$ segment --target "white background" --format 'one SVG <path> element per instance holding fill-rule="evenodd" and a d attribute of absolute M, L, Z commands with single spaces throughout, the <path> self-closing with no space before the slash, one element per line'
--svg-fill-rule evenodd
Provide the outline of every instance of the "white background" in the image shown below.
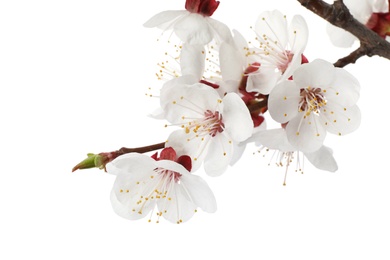
<path fill-rule="evenodd" d="M 253 155 L 254 148 L 248 149 L 243 159 L 221 177 L 211 178 L 200 172 L 212 188 L 218 201 L 218 211 L 214 214 L 199 212 L 187 223 L 178 226 L 162 220 L 158 225 L 145 220 L 130 221 L 117 216 L 111 209 L 109 195 L 115 177 L 96 169 L 71 173 L 71 168 L 90 152 L 96 153 L 115 150 L 123 146 L 136 147 L 164 141 L 171 129 L 165 130 L 162 122 L 147 117 L 156 107 L 152 99 L 145 96 L 151 86 L 156 94 L 161 83 L 155 80 L 156 65 L 166 48 L 165 40 L 156 41 L 160 36 L 160 30 L 142 28 L 142 24 L 155 13 L 165 10 L 184 8 L 184 0 L 152 0 L 148 1 L 100 0 L 20 0 L 0 2 L 0 201 L 0 217 L 1 259 L 140 259 L 284 259 L 390 259 L 390 177 L 388 149 L 390 142 L 388 135 L 389 73 L 390 61 L 378 58 L 364 58 L 345 68 L 358 78 L 362 86 L 361 97 L 358 103 L 362 111 L 362 125 L 354 134 L 340 138 L 328 135 L 326 144 L 332 147 L 339 166 L 337 173 L 323 172 L 306 163 L 304 175 L 290 171 L 286 187 L 282 186 L 284 169 L 268 165 L 269 158 Z M 330 43 L 325 32 L 325 22 L 302 7 L 295 0 L 261 1 L 247 0 L 233 1 L 223 0 L 213 17 L 244 33 L 248 40 L 254 37 L 249 29 L 261 11 L 279 9 L 290 18 L 295 14 L 302 14 L 309 23 L 310 36 L 305 54 L 309 59 L 322 58 L 332 62 L 348 54 L 351 50 L 334 48 Z"/>

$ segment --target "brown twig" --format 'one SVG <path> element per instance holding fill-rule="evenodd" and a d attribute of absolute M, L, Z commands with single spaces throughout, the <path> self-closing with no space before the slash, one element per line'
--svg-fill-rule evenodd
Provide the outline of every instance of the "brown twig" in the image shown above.
<path fill-rule="evenodd" d="M 349 64 L 354 64 L 359 58 L 367 55 L 368 53 L 368 47 L 364 46 L 366 45 L 361 45 L 360 47 L 345 57 L 340 59 L 336 62 L 334 64 L 335 67 L 343 67 Z"/>
<path fill-rule="evenodd" d="M 349 55 L 337 61 L 334 65 L 338 67 L 343 67 L 348 64 L 355 63 L 357 59 L 363 56 L 367 56 L 371 57 L 377 55 L 390 60 L 390 43 L 368 28 L 355 19 L 349 11 L 349 10 L 342 0 L 337 0 L 332 4 L 328 4 L 321 0 L 297 0 L 300 4 L 332 24 L 349 32 L 358 38 L 360 42 L 360 47 Z"/>

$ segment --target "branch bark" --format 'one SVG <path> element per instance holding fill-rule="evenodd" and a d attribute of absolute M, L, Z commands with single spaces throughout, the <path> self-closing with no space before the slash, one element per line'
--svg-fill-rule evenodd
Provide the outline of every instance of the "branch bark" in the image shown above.
<path fill-rule="evenodd" d="M 343 67 L 348 64 L 355 63 L 357 59 L 363 56 L 367 56 L 371 57 L 376 55 L 390 60 L 390 43 L 388 42 L 373 31 L 369 29 L 354 18 L 347 7 L 342 0 L 337 0 L 332 4 L 328 4 L 321 0 L 298 0 L 299 3 L 306 8 L 332 24 L 349 32 L 358 38 L 360 42 L 360 47 L 349 55 L 337 61 L 334 65 L 338 67 Z"/>

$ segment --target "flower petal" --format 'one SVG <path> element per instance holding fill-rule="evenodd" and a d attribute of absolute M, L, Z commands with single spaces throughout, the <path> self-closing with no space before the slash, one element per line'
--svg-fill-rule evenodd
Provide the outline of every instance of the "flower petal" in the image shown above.
<path fill-rule="evenodd" d="M 355 105 L 359 98 L 360 94 L 360 85 L 357 79 L 351 74 L 344 69 L 339 68 L 335 68 L 334 79 L 329 85 L 329 87 L 325 88 L 326 92 L 326 99 L 330 102 L 335 102 L 343 106 L 350 106 Z"/>
<path fill-rule="evenodd" d="M 223 80 L 225 81 L 229 80 L 233 80 L 237 81 L 241 80 L 244 69 L 243 70 L 244 62 L 241 53 L 237 50 L 235 46 L 232 45 L 225 42 L 221 44 L 219 52 L 220 67 Z"/>
<path fill-rule="evenodd" d="M 295 15 L 292 20 L 288 30 L 289 32 L 289 42 L 291 50 L 291 52 L 295 55 L 299 55 L 303 52 L 306 47 L 308 39 L 308 28 L 307 24 L 305 20 L 302 16 L 298 15 Z"/>
<path fill-rule="evenodd" d="M 284 152 L 291 152 L 296 150 L 288 141 L 285 129 L 281 128 L 277 128 L 279 129 L 272 129 L 260 131 L 252 135 L 252 137 L 248 139 L 250 141 L 258 143 L 270 149 L 278 150 Z"/>
<path fill-rule="evenodd" d="M 353 44 L 357 39 L 355 36 L 345 30 L 328 23 L 326 26 L 326 30 L 333 45 L 337 46 L 335 47 L 347 48 L 351 47 Z"/>
<path fill-rule="evenodd" d="M 190 13 L 184 10 L 167 10 L 169 11 L 164 11 L 157 14 L 152 17 L 147 21 L 144 24 L 145 27 L 150 28 L 157 27 L 164 30 L 166 29 L 170 29 L 173 25 L 174 21 L 187 14 L 189 14 Z"/>
<path fill-rule="evenodd" d="M 181 183 L 184 189 L 187 193 L 193 203 L 202 209 L 203 211 L 211 213 L 216 212 L 217 208 L 216 200 L 212 191 L 208 185 L 201 177 L 191 174 L 186 174 L 181 177 Z"/>
<path fill-rule="evenodd" d="M 166 145 L 174 148 L 177 154 L 186 155 L 190 156 L 192 160 L 192 172 L 196 171 L 201 165 L 203 161 L 205 156 L 206 156 L 209 143 L 210 136 L 206 137 L 202 142 L 202 138 L 197 138 L 192 134 L 188 134 L 183 130 L 177 130 L 172 132 L 168 138 Z"/>
<path fill-rule="evenodd" d="M 148 156 L 142 154 L 134 153 L 128 153 L 130 154 L 125 154 L 118 157 L 106 166 L 107 173 L 113 174 L 119 176 L 119 175 L 124 176 L 128 175 L 132 178 L 139 178 L 132 173 L 136 174 L 140 172 L 151 171 L 155 168 L 155 160 L 154 160 Z"/>
<path fill-rule="evenodd" d="M 173 186 L 169 193 L 166 194 L 167 199 L 161 199 L 157 201 L 157 206 L 163 217 L 170 222 L 179 224 L 188 220 L 194 215 L 197 207 L 195 204 L 190 201 L 187 194 L 181 185 L 173 184 Z"/>
<path fill-rule="evenodd" d="M 233 154 L 233 144 L 224 134 L 219 134 L 212 138 L 212 142 L 210 142 L 207 153 L 207 155 L 204 160 L 204 169 L 206 173 L 210 176 L 214 177 L 219 176 L 225 172 L 229 164 Z"/>
<path fill-rule="evenodd" d="M 325 127 L 327 131 L 333 134 L 339 135 L 343 135 L 348 134 L 354 131 L 359 127 L 361 120 L 361 114 L 358 106 L 344 107 L 337 104 L 329 103 L 326 108 L 326 111 L 322 110 L 321 113 L 321 125 Z"/>
<path fill-rule="evenodd" d="M 161 106 L 165 112 L 166 118 L 169 122 L 176 124 L 182 124 L 191 121 L 195 118 L 203 118 L 205 111 L 209 110 L 213 111 L 218 108 L 221 100 L 217 91 L 210 87 L 200 83 L 190 85 L 178 84 L 174 86 L 165 87 L 161 90 L 160 101 Z"/>
<path fill-rule="evenodd" d="M 179 20 L 174 24 L 174 30 L 177 36 L 184 42 L 193 45 L 199 44 L 200 45 L 204 45 L 208 43 L 212 40 L 213 36 L 212 32 L 207 20 L 210 19 L 196 13 L 190 13 L 189 15 L 185 16 Z"/>
<path fill-rule="evenodd" d="M 260 14 L 256 22 L 255 27 L 255 31 L 258 36 L 262 39 L 266 38 L 268 42 L 277 42 L 280 47 L 281 45 L 283 50 L 287 45 L 288 39 L 287 22 L 285 17 L 278 9 L 273 11 L 267 11 Z"/>
<path fill-rule="evenodd" d="M 294 81 L 283 81 L 277 85 L 272 91 L 269 96 L 268 103 L 268 109 L 271 116 L 274 120 L 280 123 L 284 123 L 287 122 L 293 118 L 298 114 L 298 110 L 300 99 L 301 99 L 300 94 L 300 90 Z"/>
<path fill-rule="evenodd" d="M 222 113 L 224 125 L 225 125 L 225 130 L 234 141 L 239 142 L 243 141 L 251 136 L 253 129 L 253 123 L 248 109 L 242 99 L 235 93 L 229 93 L 222 99 L 223 105 L 223 113 Z"/>
<path fill-rule="evenodd" d="M 187 174 L 189 173 L 187 169 L 182 166 L 182 165 L 177 163 L 173 161 L 167 160 L 160 160 L 156 162 L 156 166 L 159 168 L 160 168 L 175 172 L 182 174 Z"/>
<path fill-rule="evenodd" d="M 182 75 L 193 75 L 198 81 L 201 79 L 204 72 L 205 66 L 205 61 L 204 46 L 202 45 L 191 45 L 184 43 L 180 55 L 180 64 Z"/>
<path fill-rule="evenodd" d="M 372 7 L 372 11 L 376 13 L 385 13 L 389 12 L 389 1 L 387 0 L 368 0 L 368 2 Z"/>
<path fill-rule="evenodd" d="M 132 153 L 130 154 L 123 155 L 117 158 L 111 163 L 107 165 L 108 172 L 113 173 L 117 175 L 111 194 L 111 201 L 114 211 L 119 215 L 125 218 L 132 219 L 138 219 L 144 217 L 155 205 L 155 203 L 151 201 L 144 203 L 141 208 L 137 203 L 140 195 L 148 189 L 153 190 L 154 183 L 147 183 L 152 181 L 149 177 L 155 174 L 154 170 L 156 167 L 156 161 L 148 156 L 141 154 Z"/>
<path fill-rule="evenodd" d="M 207 20 L 206 20 L 212 30 L 214 34 L 214 39 L 216 40 L 217 44 L 222 44 L 220 43 L 225 42 L 231 44 L 233 43 L 233 37 L 231 32 L 228 26 L 223 23 L 212 18 L 207 18 Z"/>
<path fill-rule="evenodd" d="M 338 167 L 337 163 L 334 158 L 332 154 L 332 150 L 326 146 L 322 146 L 320 149 L 312 153 L 306 153 L 304 154 L 309 161 L 317 168 L 321 170 L 323 170 L 333 172 L 337 171 Z"/>
<path fill-rule="evenodd" d="M 326 136 L 326 132 L 323 126 L 320 124 L 319 117 L 313 113 L 309 115 L 305 115 L 305 112 L 301 112 L 293 119 L 287 124 L 286 128 L 286 132 L 289 143 L 296 148 L 295 150 L 301 151 L 305 153 L 313 152 L 317 150 L 321 147 Z"/>
<path fill-rule="evenodd" d="M 144 209 L 141 213 L 141 214 L 135 211 L 133 211 L 134 207 L 133 207 L 136 203 L 136 201 L 125 193 L 124 193 L 128 199 L 126 200 L 117 197 L 117 194 L 114 189 L 111 191 L 110 198 L 112 207 L 115 213 L 122 217 L 127 219 L 134 220 L 140 219 L 146 216 L 155 206 L 155 202 L 148 203 Z"/>
<path fill-rule="evenodd" d="M 293 74 L 293 79 L 296 84 L 301 88 L 313 87 L 318 88 L 325 88 L 329 86 L 334 79 L 336 70 L 332 64 L 324 60 L 317 59 L 309 63 L 304 64 L 297 68 Z"/>
<path fill-rule="evenodd" d="M 279 79 L 281 75 L 280 71 L 275 71 L 275 68 L 271 66 L 272 67 L 260 67 L 258 70 L 254 72 L 249 74 L 247 82 L 246 89 L 249 92 L 258 92 L 265 95 L 269 94 L 275 86 Z"/>

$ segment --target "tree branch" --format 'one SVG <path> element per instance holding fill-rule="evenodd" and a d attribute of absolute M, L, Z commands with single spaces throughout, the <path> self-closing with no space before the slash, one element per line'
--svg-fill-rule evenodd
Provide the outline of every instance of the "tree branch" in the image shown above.
<path fill-rule="evenodd" d="M 356 50 L 346 57 L 337 61 L 334 65 L 340 67 L 346 66 L 348 64 L 355 63 L 357 59 L 363 56 L 367 56 L 371 57 L 376 55 L 390 60 L 390 43 L 383 39 L 379 35 L 362 24 L 354 18 L 347 7 L 342 0 L 337 0 L 332 4 L 328 4 L 321 0 L 298 0 L 299 3 L 306 8 L 332 24 L 349 32 L 359 39 L 361 46 Z"/>
<path fill-rule="evenodd" d="M 368 48 L 364 45 L 361 45 L 360 47 L 345 57 L 340 59 L 336 62 L 334 64 L 335 67 L 343 67 L 349 64 L 354 64 L 359 58 L 367 55 Z"/>

